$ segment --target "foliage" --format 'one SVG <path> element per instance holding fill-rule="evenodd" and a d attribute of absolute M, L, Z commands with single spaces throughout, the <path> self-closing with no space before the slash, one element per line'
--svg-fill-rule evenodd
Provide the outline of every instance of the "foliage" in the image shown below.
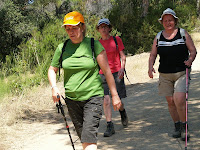
<path fill-rule="evenodd" d="M 17 92 L 23 91 L 25 88 L 40 84 L 41 81 L 47 81 L 47 72 L 49 65 L 50 67 L 51 59 L 49 58 L 52 58 L 55 50 L 58 44 L 62 42 L 66 39 L 66 35 L 63 28 L 61 28 L 61 26 L 62 22 L 59 20 L 55 20 L 50 23 L 44 28 L 42 33 L 39 31 L 35 31 L 32 33 L 33 37 L 29 39 L 26 43 L 23 43 L 17 47 L 20 49 L 20 52 L 16 54 L 10 55 L 6 57 L 6 62 L 2 65 L 6 67 L 2 67 L 2 77 L 12 76 L 13 73 L 16 77 L 17 78 L 10 79 L 8 80 L 10 85 L 10 88 Z M 28 76 L 25 75 L 26 78 L 24 79 L 21 77 L 28 72 Z"/>
<path fill-rule="evenodd" d="M 12 52 L 16 52 L 17 50 L 17 45 L 19 45 L 23 40 L 25 38 L 29 36 L 32 28 L 32 26 L 27 17 L 23 16 L 21 12 L 20 7 L 18 7 L 15 5 L 14 5 L 12 1 L 9 0 L 5 2 L 1 10 L 0 11 L 0 25 L 1 23 L 0 32 L 0 38 L 1 44 L 0 55 L 2 60 L 4 60 L 5 56 L 11 53 Z"/>
<path fill-rule="evenodd" d="M 104 0 L 100 1 L 82 0 L 34 0 L 34 3 L 30 4 L 28 0 L 4 0 L 0 2 L 0 21 L 1 25 L 0 30 L 0 42 L 1 47 L 0 52 L 0 71 L 1 85 L 0 89 L 5 93 L 11 91 L 20 94 L 27 88 L 38 85 L 42 83 L 47 83 L 47 74 L 48 68 L 51 62 L 51 59 L 58 44 L 65 41 L 68 38 L 63 28 L 61 27 L 64 15 L 69 11 L 76 10 L 83 14 L 87 28 L 86 37 L 94 37 L 95 39 L 99 39 L 100 35 L 96 29 L 96 25 L 99 19 L 103 17 L 109 18 L 113 26 L 112 35 L 117 35 L 121 37 L 125 46 L 125 53 L 135 54 L 150 51 L 153 40 L 157 32 L 163 29 L 162 25 L 157 22 L 164 9 L 169 7 L 175 10 L 179 19 L 178 26 L 185 28 L 188 32 L 192 31 L 198 21 L 197 22 L 196 5 L 196 0 L 175 0 L 171 1 L 165 0 L 149 0 L 148 12 L 147 15 L 143 16 L 143 1 L 139 0 L 112 0 L 108 2 Z M 105 4 L 108 3 L 109 7 L 99 6 L 97 4 Z M 113 7 L 110 9 L 110 3 Z M 104 10 L 107 10 L 103 12 L 97 12 Z M 4 90 L 1 89 L 5 86 Z"/>
<path fill-rule="evenodd" d="M 150 51 L 153 40 L 157 32 L 159 32 L 163 28 L 161 24 L 158 23 L 158 19 L 159 19 L 163 11 L 168 7 L 174 9 L 180 19 L 179 20 L 179 27 L 182 27 L 189 31 L 191 31 L 195 26 L 196 18 L 197 18 L 195 6 L 195 0 L 176 0 L 172 1 L 164 0 L 151 0 L 149 6 L 147 15 L 143 17 L 142 14 L 142 1 L 138 0 L 116 0 L 114 3 L 113 9 L 110 11 L 109 18 L 114 25 L 122 34 L 122 39 L 126 47 L 126 53 L 130 53 L 132 54 Z"/>
<path fill-rule="evenodd" d="M 18 45 L 23 42 L 26 42 L 29 38 L 33 36 L 31 31 L 38 30 L 42 32 L 42 31 L 45 25 L 47 25 L 51 20 L 55 18 L 60 17 L 59 13 L 62 13 L 62 8 L 69 5 L 67 4 L 70 2 L 66 1 L 63 4 L 61 0 L 53 0 L 49 1 L 43 0 L 39 0 L 35 1 L 32 5 L 28 4 L 28 0 L 21 1 L 21 0 L 8 0 L 4 2 L 3 1 L 0 11 L 0 21 L 1 25 L 0 30 L 0 39 L 1 43 L 0 56 L 0 60 L 5 62 L 6 55 L 9 55 L 13 53 L 17 53 L 21 50 L 19 48 L 18 50 Z M 52 7 L 55 6 L 55 9 Z"/>

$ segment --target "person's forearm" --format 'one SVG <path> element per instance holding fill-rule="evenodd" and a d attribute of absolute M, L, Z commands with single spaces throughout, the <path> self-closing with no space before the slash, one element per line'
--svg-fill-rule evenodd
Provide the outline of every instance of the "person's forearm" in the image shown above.
<path fill-rule="evenodd" d="M 149 69 L 152 69 L 155 62 L 155 58 L 156 58 L 154 55 L 150 54 L 149 61 Z"/>
<path fill-rule="evenodd" d="M 48 76 L 49 82 L 51 86 L 51 87 L 55 87 L 56 85 L 56 74 L 54 70 L 50 69 L 48 71 Z"/>
<path fill-rule="evenodd" d="M 126 56 L 123 51 L 118 52 L 120 53 L 121 64 L 121 68 L 124 69 L 125 69 L 126 60 Z"/>
<path fill-rule="evenodd" d="M 106 80 L 110 90 L 112 96 L 116 96 L 119 94 L 117 92 L 115 83 L 112 73 L 108 71 L 107 70 L 104 74 L 106 78 Z"/>
<path fill-rule="evenodd" d="M 58 69 L 54 67 L 50 66 L 50 68 L 48 70 L 48 76 L 49 82 L 51 86 L 52 92 L 52 97 L 54 102 L 58 102 L 59 98 L 56 97 L 59 95 L 60 95 L 60 93 L 57 86 L 56 85 L 56 74 Z"/>
<path fill-rule="evenodd" d="M 123 57 L 121 60 L 121 68 L 125 69 L 126 59 L 126 57 Z"/>
<path fill-rule="evenodd" d="M 194 50 L 190 53 L 188 61 L 189 59 L 192 63 L 196 57 L 197 53 L 196 49 Z"/>
<path fill-rule="evenodd" d="M 118 94 L 116 88 L 115 82 L 109 66 L 106 53 L 107 52 L 103 51 L 98 55 L 97 60 L 97 61 L 99 65 L 102 70 L 105 77 L 110 90 L 112 96 L 116 96 L 114 95 L 118 96 Z"/>

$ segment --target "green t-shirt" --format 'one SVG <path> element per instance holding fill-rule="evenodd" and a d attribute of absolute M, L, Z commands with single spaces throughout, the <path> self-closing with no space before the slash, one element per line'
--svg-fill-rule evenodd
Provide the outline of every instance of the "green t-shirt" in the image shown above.
<path fill-rule="evenodd" d="M 89 38 L 84 38 L 82 42 L 78 44 L 74 44 L 69 40 L 65 48 L 65 50 L 62 57 L 62 66 L 64 70 L 64 81 L 65 93 L 66 97 L 72 100 L 80 101 L 87 100 L 92 97 L 95 96 L 103 96 L 104 94 L 101 78 L 99 74 L 99 71 L 97 61 L 94 62 L 93 59 L 91 45 L 91 39 Z M 64 43 L 60 44 L 59 44 L 56 50 L 52 61 L 51 66 L 59 68 L 59 59 L 61 55 L 62 49 Z M 95 57 L 103 51 L 104 49 L 100 42 L 95 40 L 94 45 Z"/>

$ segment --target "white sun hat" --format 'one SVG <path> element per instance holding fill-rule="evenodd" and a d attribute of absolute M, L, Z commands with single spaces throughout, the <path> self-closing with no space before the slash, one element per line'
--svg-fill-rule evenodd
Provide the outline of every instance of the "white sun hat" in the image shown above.
<path fill-rule="evenodd" d="M 162 14 L 160 19 L 158 19 L 159 23 L 160 23 L 162 24 L 162 20 L 164 15 L 170 14 L 171 15 L 176 19 L 178 19 L 178 16 L 177 18 L 176 14 L 172 9 L 168 8 L 162 12 L 164 13 Z"/>

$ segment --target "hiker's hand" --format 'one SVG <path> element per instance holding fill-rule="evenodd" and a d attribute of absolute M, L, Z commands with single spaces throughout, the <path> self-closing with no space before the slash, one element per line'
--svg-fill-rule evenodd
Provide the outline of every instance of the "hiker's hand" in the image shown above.
<path fill-rule="evenodd" d="M 118 75 L 119 79 L 122 79 L 124 76 L 124 68 L 122 68 L 118 71 Z"/>
<path fill-rule="evenodd" d="M 187 61 L 184 61 L 185 65 L 189 67 L 192 65 L 192 61 L 188 59 Z"/>
<path fill-rule="evenodd" d="M 60 92 L 57 87 L 53 87 L 55 88 L 52 88 L 52 96 L 54 103 L 59 101 L 60 99 Z M 59 94 L 59 98 L 57 97 Z"/>
<path fill-rule="evenodd" d="M 112 96 L 112 101 L 113 107 L 115 111 L 120 109 L 120 108 L 122 104 L 120 99 L 118 95 L 114 96 Z"/>
<path fill-rule="evenodd" d="M 153 73 L 156 73 L 154 68 L 150 69 L 149 68 L 148 74 L 150 78 L 153 78 Z"/>

